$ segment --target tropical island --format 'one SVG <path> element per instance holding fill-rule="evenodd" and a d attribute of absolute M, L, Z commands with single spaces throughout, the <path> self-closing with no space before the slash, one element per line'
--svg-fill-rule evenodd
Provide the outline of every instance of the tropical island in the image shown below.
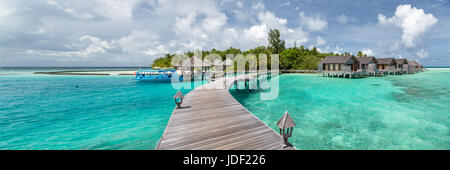
<path fill-rule="evenodd" d="M 248 54 L 255 54 L 258 59 L 258 54 L 267 54 L 268 58 L 272 54 L 280 54 L 280 69 L 287 70 L 317 70 L 319 62 L 327 56 L 344 55 L 350 55 L 350 53 L 346 52 L 342 54 L 324 53 L 318 51 L 316 47 L 314 47 L 311 49 L 306 48 L 302 45 L 298 47 L 294 42 L 294 47 L 286 48 L 284 40 L 280 39 L 280 34 L 279 30 L 275 29 L 270 29 L 268 35 L 268 46 L 260 46 L 247 50 L 243 50 L 231 47 L 225 50 L 219 50 L 215 49 L 203 51 L 201 52 L 203 60 L 208 54 L 217 54 L 221 56 L 224 61 L 227 54 L 242 54 L 245 56 Z M 152 66 L 153 67 L 168 68 L 173 67 L 171 64 L 172 58 L 177 54 L 171 54 L 169 53 L 164 56 L 154 60 Z M 194 56 L 196 52 L 193 51 L 189 51 L 184 54 L 190 57 Z M 270 64 L 270 57 L 268 61 L 269 66 Z M 362 56 L 361 52 L 358 53 Z"/>

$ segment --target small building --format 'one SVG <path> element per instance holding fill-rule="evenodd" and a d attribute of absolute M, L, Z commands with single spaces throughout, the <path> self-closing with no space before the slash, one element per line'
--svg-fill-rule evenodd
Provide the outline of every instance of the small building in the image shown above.
<path fill-rule="evenodd" d="M 415 73 L 423 71 L 423 66 L 416 61 L 414 60 L 410 60 L 409 63 L 410 63 L 410 67 L 409 67 L 412 71 L 412 73 Z"/>
<path fill-rule="evenodd" d="M 425 69 L 425 67 L 420 64 L 420 63 L 416 61 L 419 67 L 418 66 L 419 70 L 419 71 L 423 72 Z"/>
<path fill-rule="evenodd" d="M 406 73 L 407 75 L 408 71 L 408 61 L 405 59 L 395 59 L 395 60 L 397 64 L 397 72 L 400 74 L 404 74 Z"/>
<path fill-rule="evenodd" d="M 410 74 L 419 72 L 421 70 L 419 69 L 420 67 L 419 63 L 415 62 L 417 61 L 412 60 L 408 60 L 409 66 L 408 64 L 408 69 Z"/>
<path fill-rule="evenodd" d="M 371 75 L 375 76 L 379 75 L 380 72 L 378 71 L 377 66 L 378 61 L 372 56 L 368 56 L 370 57 L 356 57 L 359 62 L 359 67 L 362 72 L 367 75 Z"/>
<path fill-rule="evenodd" d="M 201 80 L 205 77 L 205 73 L 206 73 L 210 70 L 211 66 L 211 64 L 206 61 L 204 61 L 195 56 L 186 59 L 172 66 L 179 70 L 181 75 L 184 75 L 185 79 L 197 80 Z"/>
<path fill-rule="evenodd" d="M 377 58 L 376 60 L 378 61 L 377 68 L 380 71 L 384 74 L 396 74 L 397 72 L 397 64 L 394 58 Z"/>
<path fill-rule="evenodd" d="M 323 59 L 318 65 L 318 72 L 323 74 L 323 76 L 334 76 L 338 77 L 342 76 L 343 77 L 347 77 L 351 78 L 357 76 L 361 77 L 363 75 L 362 71 L 358 71 L 360 64 L 358 60 L 355 56 L 351 55 L 346 55 L 342 56 L 328 56 Z"/>

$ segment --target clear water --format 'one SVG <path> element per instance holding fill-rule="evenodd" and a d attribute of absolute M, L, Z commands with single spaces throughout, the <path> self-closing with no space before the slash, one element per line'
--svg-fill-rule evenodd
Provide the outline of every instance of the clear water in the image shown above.
<path fill-rule="evenodd" d="M 7 69 L 0 71 L 0 149 L 154 149 L 160 139 L 174 107 L 173 95 L 178 91 L 167 83 L 149 83 L 137 82 L 130 76 L 66 76 L 44 75 L 33 75 L 32 71 L 43 71 L 43 69 L 34 70 L 26 69 Z M 187 93 L 189 89 L 183 89 L 182 93 Z"/>
<path fill-rule="evenodd" d="M 280 92 L 277 100 L 260 100 L 260 94 L 256 91 L 250 92 L 243 90 L 230 90 L 233 96 L 250 111 L 271 127 L 277 131 L 276 123 L 286 110 L 290 113 L 297 125 L 292 136 L 289 140 L 297 149 L 446 149 L 450 149 L 450 69 L 429 69 L 432 71 L 409 75 L 364 78 L 359 79 L 328 78 L 315 75 L 285 74 L 280 76 Z"/>

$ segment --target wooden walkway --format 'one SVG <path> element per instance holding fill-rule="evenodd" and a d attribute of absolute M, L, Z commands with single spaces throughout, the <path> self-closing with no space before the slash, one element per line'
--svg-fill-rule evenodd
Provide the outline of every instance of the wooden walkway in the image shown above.
<path fill-rule="evenodd" d="M 185 95 L 181 109 L 174 109 L 167 126 L 156 149 L 163 150 L 278 150 L 282 149 L 282 138 L 273 130 L 251 113 L 231 96 L 228 89 L 236 79 L 244 80 L 250 78 L 245 76 L 219 78 L 212 82 L 197 88 Z M 213 85 L 217 88 L 212 89 Z"/>

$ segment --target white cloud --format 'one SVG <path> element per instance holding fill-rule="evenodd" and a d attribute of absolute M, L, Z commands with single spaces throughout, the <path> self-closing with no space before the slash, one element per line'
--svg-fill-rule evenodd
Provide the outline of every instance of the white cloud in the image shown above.
<path fill-rule="evenodd" d="M 389 18 L 382 14 L 378 14 L 378 20 L 380 24 L 393 24 L 398 27 L 402 28 L 403 32 L 402 34 L 401 41 L 404 46 L 408 48 L 416 46 L 416 41 L 418 37 L 430 29 L 433 25 L 437 23 L 438 20 L 431 14 L 426 14 L 423 9 L 418 9 L 409 5 L 400 5 L 396 7 L 395 15 Z"/>
<path fill-rule="evenodd" d="M 12 14 L 15 12 L 15 9 L 8 9 L 0 7 L 0 17 L 4 17 Z"/>
<path fill-rule="evenodd" d="M 266 24 L 263 24 L 259 25 L 255 25 L 251 27 L 248 29 L 244 29 L 244 37 L 251 42 L 256 43 L 261 43 L 266 41 L 267 37 L 268 28 L 267 28 Z"/>
<path fill-rule="evenodd" d="M 236 40 L 240 38 L 239 32 L 234 28 L 228 28 L 224 30 L 222 34 L 223 39 L 222 39 L 221 43 L 225 49 L 226 48 L 232 46 L 236 46 Z"/>
<path fill-rule="evenodd" d="M 116 43 L 113 41 L 106 41 L 99 39 L 101 38 L 90 36 L 91 35 L 86 35 L 79 38 L 79 42 L 76 44 L 72 44 L 73 47 L 80 47 L 80 49 L 68 50 L 63 51 L 47 50 L 37 50 L 29 49 L 24 52 L 27 54 L 36 55 L 51 56 L 58 57 L 61 59 L 67 59 L 67 57 L 81 57 L 85 59 L 91 56 L 92 54 L 105 53 L 109 50 L 115 48 L 114 44 Z M 63 57 L 65 58 L 60 58 Z"/>
<path fill-rule="evenodd" d="M 127 19 L 132 17 L 133 11 L 134 6 L 140 1 L 136 0 L 125 0 L 127 1 L 121 0 L 96 0 L 99 5 L 97 11 L 102 15 L 111 19 Z"/>
<path fill-rule="evenodd" d="M 326 40 L 325 40 L 320 36 L 319 35 L 316 39 L 316 45 L 318 46 L 325 45 L 326 44 Z"/>
<path fill-rule="evenodd" d="M 309 36 L 308 32 L 304 31 L 302 27 L 298 27 L 293 29 L 288 29 L 288 32 L 284 33 L 286 38 L 285 40 L 287 45 L 293 45 L 295 41 L 296 42 L 298 46 L 299 45 L 306 43 L 309 41 L 308 36 Z"/>
<path fill-rule="evenodd" d="M 349 20 L 349 18 L 344 14 L 341 15 L 337 17 L 338 22 L 341 22 L 339 23 L 344 24 L 348 22 Z"/>
<path fill-rule="evenodd" d="M 43 28 L 39 28 L 38 30 L 34 30 L 34 31 L 31 30 L 26 33 L 30 34 L 45 34 L 46 32 L 47 31 Z"/>
<path fill-rule="evenodd" d="M 342 54 L 343 49 L 341 47 L 337 46 L 336 46 L 334 51 L 332 52 L 335 54 Z"/>
<path fill-rule="evenodd" d="M 134 30 L 130 35 L 120 38 L 117 42 L 118 44 L 121 48 L 122 52 L 129 53 L 141 53 L 153 47 L 154 44 L 159 44 L 159 42 L 155 43 L 158 38 L 157 36 L 148 31 Z"/>
<path fill-rule="evenodd" d="M 207 31 L 211 32 L 215 32 L 219 31 L 222 27 L 227 21 L 227 18 L 225 14 L 219 14 L 217 15 L 209 16 L 203 20 L 202 27 Z"/>
<path fill-rule="evenodd" d="M 236 3 L 239 8 L 242 8 L 243 6 L 243 2 L 241 1 L 237 1 Z"/>
<path fill-rule="evenodd" d="M 260 1 L 257 2 L 259 3 L 254 4 L 252 7 L 253 10 L 264 10 L 265 8 L 264 4 Z"/>
<path fill-rule="evenodd" d="M 424 49 L 422 49 L 416 53 L 419 58 L 424 59 L 422 58 L 427 58 L 429 54 L 428 55 L 428 51 L 427 53 Z"/>
<path fill-rule="evenodd" d="M 287 2 L 279 4 L 279 7 L 285 6 L 289 6 L 291 4 L 288 0 Z"/>
<path fill-rule="evenodd" d="M 155 48 L 151 49 L 149 49 L 148 50 L 141 52 L 146 55 L 152 56 L 160 54 L 166 54 L 170 52 L 168 48 L 163 45 L 159 45 Z"/>
<path fill-rule="evenodd" d="M 47 3 L 51 5 L 56 6 L 57 4 L 58 3 L 52 0 L 48 0 Z"/>
<path fill-rule="evenodd" d="M 260 12 L 258 15 L 258 19 L 263 23 L 267 24 L 270 28 L 274 28 L 281 29 L 282 26 L 283 28 L 285 24 L 286 26 L 287 20 L 283 18 L 280 18 L 276 17 L 274 13 L 267 11 L 263 12 Z"/>
<path fill-rule="evenodd" d="M 266 12 L 262 12 L 258 13 L 258 20 L 266 27 L 265 36 L 258 41 L 262 43 L 262 44 L 266 44 L 267 36 L 268 29 L 277 29 L 279 30 L 282 37 L 281 38 L 285 40 L 287 46 L 293 45 L 295 41 L 298 44 L 303 44 L 307 42 L 308 42 L 308 33 L 304 31 L 302 27 L 293 28 L 289 28 L 287 25 L 287 19 L 278 17 L 273 13 L 269 11 L 264 11 Z"/>
<path fill-rule="evenodd" d="M 366 49 L 362 50 L 362 52 L 363 56 L 364 54 L 368 56 L 373 56 L 376 54 L 370 49 Z"/>
<path fill-rule="evenodd" d="M 313 16 L 306 16 L 304 12 L 300 12 L 299 14 L 300 16 L 300 20 L 303 25 L 307 26 L 307 29 L 311 31 L 319 31 L 324 29 L 327 25 L 328 24 L 327 21 L 321 19 L 319 15 Z"/>

